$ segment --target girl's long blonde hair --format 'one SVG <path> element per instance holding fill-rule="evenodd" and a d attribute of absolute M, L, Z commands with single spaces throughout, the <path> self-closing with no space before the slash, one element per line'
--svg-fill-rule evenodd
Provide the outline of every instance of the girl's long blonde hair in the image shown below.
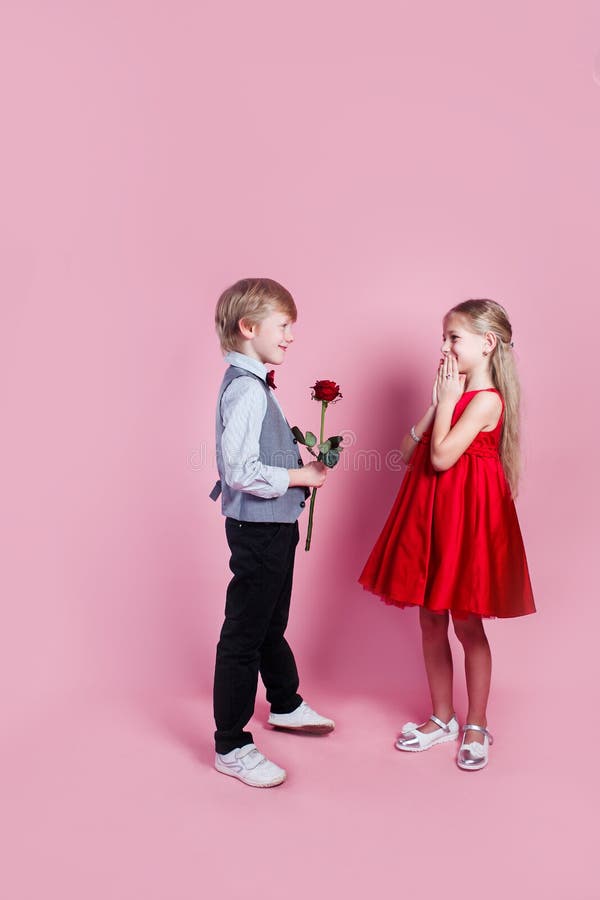
<path fill-rule="evenodd" d="M 494 385 L 504 399 L 504 418 L 501 435 L 500 448 L 500 456 L 505 474 L 513 497 L 517 496 L 520 468 L 520 387 L 513 350 L 512 328 L 505 309 L 497 302 L 487 299 L 470 299 L 455 306 L 447 315 L 457 314 L 466 318 L 472 331 L 481 335 L 491 331 L 497 338 L 496 346 L 490 355 L 490 369 Z"/>

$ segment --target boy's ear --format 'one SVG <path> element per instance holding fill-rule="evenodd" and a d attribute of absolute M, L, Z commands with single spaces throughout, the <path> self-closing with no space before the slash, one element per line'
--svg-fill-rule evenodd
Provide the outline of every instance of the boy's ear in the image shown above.
<path fill-rule="evenodd" d="M 238 328 L 243 338 L 248 340 L 253 338 L 255 334 L 256 327 L 256 323 L 250 323 L 247 319 L 243 318 L 238 321 Z"/>

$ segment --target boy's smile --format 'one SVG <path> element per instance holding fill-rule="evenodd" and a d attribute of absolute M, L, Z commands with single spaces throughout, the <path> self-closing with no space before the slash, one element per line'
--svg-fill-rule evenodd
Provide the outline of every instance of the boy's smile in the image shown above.
<path fill-rule="evenodd" d="M 294 340 L 292 330 L 292 321 L 284 312 L 274 311 L 259 323 L 245 326 L 240 321 L 240 329 L 244 338 L 244 353 L 266 365 L 278 365 L 282 363 L 288 348 Z"/>

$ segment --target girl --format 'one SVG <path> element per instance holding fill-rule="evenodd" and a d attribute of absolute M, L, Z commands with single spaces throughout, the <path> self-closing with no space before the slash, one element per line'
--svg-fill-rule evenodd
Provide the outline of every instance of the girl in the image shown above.
<path fill-rule="evenodd" d="M 457 760 L 460 769 L 475 770 L 485 767 L 492 738 L 487 729 L 486 710 L 491 678 L 491 653 L 481 620 L 485 617 L 512 617 L 536 612 L 522 539 L 514 505 L 519 475 L 519 385 L 513 353 L 512 330 L 504 308 L 492 300 L 469 300 L 452 308 L 443 320 L 442 354 L 429 409 L 402 442 L 404 460 L 412 459 L 387 522 L 360 576 L 359 583 L 391 605 L 419 605 L 423 652 L 433 711 L 429 721 L 419 726 L 407 722 L 395 745 L 400 751 L 422 751 L 438 743 L 457 739 L 459 731 L 452 700 L 453 667 L 448 635 L 449 614 L 464 652 L 469 709 Z"/>

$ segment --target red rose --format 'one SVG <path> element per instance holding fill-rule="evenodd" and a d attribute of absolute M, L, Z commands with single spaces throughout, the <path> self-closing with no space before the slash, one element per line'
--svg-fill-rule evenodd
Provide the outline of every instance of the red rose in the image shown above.
<path fill-rule="evenodd" d="M 328 380 L 321 380 L 316 382 L 314 386 L 310 389 L 313 391 L 313 399 L 330 403 L 342 397 L 339 387 L 335 382 Z"/>

